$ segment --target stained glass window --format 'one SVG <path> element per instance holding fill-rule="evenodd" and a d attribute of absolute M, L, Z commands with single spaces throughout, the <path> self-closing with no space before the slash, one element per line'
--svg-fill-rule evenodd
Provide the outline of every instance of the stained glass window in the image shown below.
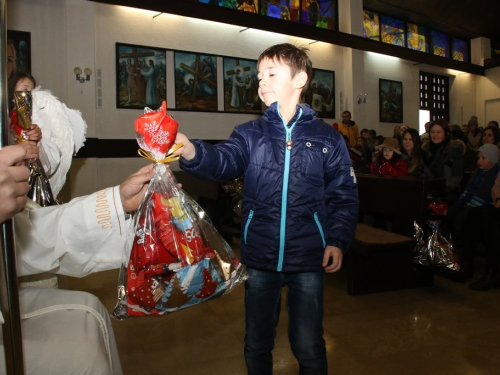
<path fill-rule="evenodd" d="M 380 41 L 380 21 L 379 14 L 377 13 L 364 10 L 363 13 L 363 37 L 368 38 L 374 40 Z"/>
<path fill-rule="evenodd" d="M 451 42 L 452 58 L 459 61 L 469 62 L 469 47 L 468 42 L 459 39 L 453 38 L 451 38 Z"/>
<path fill-rule="evenodd" d="M 405 22 L 394 18 L 383 15 L 381 15 L 381 38 L 382 42 L 390 44 L 405 47 Z"/>
<path fill-rule="evenodd" d="M 411 23 L 407 23 L 407 48 L 424 52 L 428 52 L 428 47 L 427 28 Z"/>
<path fill-rule="evenodd" d="M 261 14 L 270 17 L 286 20 L 298 22 L 299 21 L 300 7 L 299 0 L 261 0 Z"/>
<path fill-rule="evenodd" d="M 449 38 L 447 34 L 438 31 L 430 30 L 430 53 L 439 56 L 446 57 L 450 57 L 450 47 Z"/>
<path fill-rule="evenodd" d="M 302 0 L 302 23 L 317 27 L 322 28 L 333 30 L 336 29 L 337 5 L 337 0 Z"/>

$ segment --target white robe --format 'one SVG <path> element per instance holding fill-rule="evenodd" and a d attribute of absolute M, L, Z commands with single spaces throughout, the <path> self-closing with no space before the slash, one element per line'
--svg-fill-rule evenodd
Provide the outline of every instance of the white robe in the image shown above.
<path fill-rule="evenodd" d="M 133 233 L 130 220 L 125 220 L 118 187 L 114 187 L 83 197 L 74 199 L 67 204 L 33 209 L 26 208 L 14 217 L 18 277 L 47 271 L 64 275 L 82 277 L 94 272 L 118 268 Z M 88 293 L 47 288 L 29 288 L 21 288 L 20 295 L 21 322 L 25 357 L 25 370 L 27 374 L 122 374 L 120 362 L 108 313 L 97 298 Z M 0 374 L 5 373 L 4 355 L 0 355 Z"/>

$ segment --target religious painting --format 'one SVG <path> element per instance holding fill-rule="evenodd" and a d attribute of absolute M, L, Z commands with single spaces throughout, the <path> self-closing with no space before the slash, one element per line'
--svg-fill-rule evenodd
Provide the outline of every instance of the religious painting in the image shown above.
<path fill-rule="evenodd" d="M 262 113 L 262 108 L 260 99 L 258 95 L 257 61 L 253 60 L 247 60 L 235 58 L 223 58 L 224 82 L 224 110 L 229 112 L 252 113 Z"/>
<path fill-rule="evenodd" d="M 403 101 L 402 82 L 383 79 L 379 79 L 379 95 L 380 117 L 380 122 L 399 123 L 403 123 Z"/>
<path fill-rule="evenodd" d="M 7 30 L 8 47 L 7 48 L 7 58 L 9 59 L 11 54 L 13 54 L 14 61 L 14 65 L 13 71 L 19 71 L 25 73 L 31 74 L 31 36 L 30 32 Z"/>
<path fill-rule="evenodd" d="M 337 27 L 337 23 L 336 19 L 337 15 L 337 0 L 302 0 L 302 6 L 301 17 L 302 23 L 312 26 L 331 30 L 335 30 Z"/>
<path fill-rule="evenodd" d="M 162 48 L 116 43 L 116 98 L 117 108 L 142 109 L 148 107 L 155 110 L 159 108 L 162 102 L 166 100 L 166 50 Z"/>
<path fill-rule="evenodd" d="M 205 54 L 175 51 L 174 55 L 175 63 L 175 103 L 176 109 L 195 111 L 218 111 L 217 92 L 217 56 Z"/>
<path fill-rule="evenodd" d="M 307 103 L 316 113 L 319 118 L 335 118 L 335 74 L 333 71 L 329 71 L 317 69 L 313 69 L 309 86 L 303 98 L 303 102 Z"/>

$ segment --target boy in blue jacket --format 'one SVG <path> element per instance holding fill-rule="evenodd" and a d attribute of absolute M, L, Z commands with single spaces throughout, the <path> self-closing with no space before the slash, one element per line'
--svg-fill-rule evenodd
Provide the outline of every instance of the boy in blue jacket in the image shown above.
<path fill-rule="evenodd" d="M 292 350 L 300 365 L 300 374 L 328 374 L 324 337 L 322 333 L 324 274 L 336 272 L 341 268 L 343 256 L 351 245 L 354 236 L 358 211 L 357 185 L 347 149 L 340 133 L 317 118 L 307 104 L 300 104 L 300 98 L 308 86 L 312 71 L 312 64 L 305 50 L 289 44 L 270 46 L 258 59 L 259 96 L 268 107 L 261 119 L 251 121 L 236 127 L 228 140 L 212 146 L 200 140 L 189 141 L 185 135 L 178 133 L 176 142 L 185 144 L 176 153 L 181 155 L 180 164 L 182 169 L 200 178 L 224 181 L 244 176 L 242 215 L 241 262 L 246 265 L 250 276 L 245 285 L 246 331 L 245 342 L 245 358 L 249 375 L 272 375 L 272 353 L 281 304 L 281 288 L 288 286 L 287 305 L 289 316 L 289 338 Z"/>

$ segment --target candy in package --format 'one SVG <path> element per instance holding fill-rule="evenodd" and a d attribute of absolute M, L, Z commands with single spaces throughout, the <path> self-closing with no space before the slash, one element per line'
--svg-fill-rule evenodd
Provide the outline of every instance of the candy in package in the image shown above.
<path fill-rule="evenodd" d="M 134 238 L 130 249 L 125 255 L 120 273 L 119 290 L 119 300 L 112 315 L 119 320 L 137 316 L 159 316 L 217 298 L 230 291 L 246 279 L 248 274 L 227 243 L 212 225 L 199 205 L 180 188 L 171 172 L 163 163 L 176 158 L 166 155 L 176 136 L 177 123 L 166 114 L 166 106 L 165 102 L 160 110 L 147 113 L 137 119 L 135 125 L 138 142 L 143 152 L 147 152 L 150 158 L 155 160 L 155 172 L 144 197 L 134 217 Z"/>

